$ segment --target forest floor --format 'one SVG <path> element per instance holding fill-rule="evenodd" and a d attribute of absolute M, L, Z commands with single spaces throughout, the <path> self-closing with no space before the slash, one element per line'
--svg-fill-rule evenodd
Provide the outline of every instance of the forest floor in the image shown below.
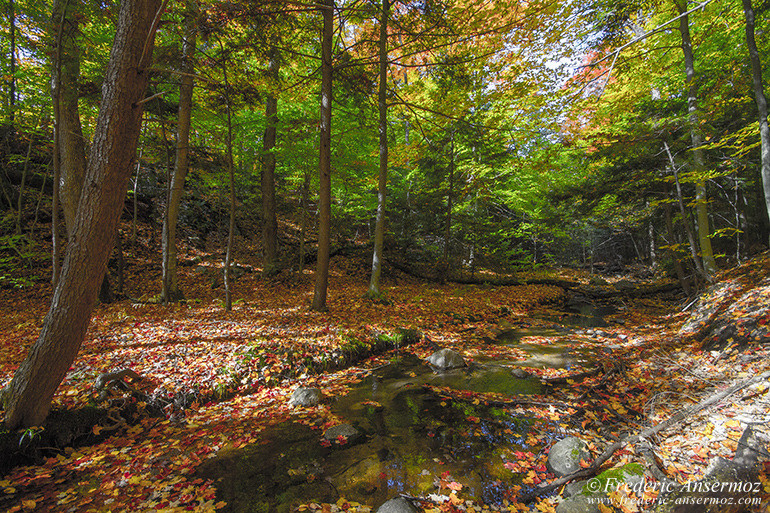
<path fill-rule="evenodd" d="M 92 443 L 51 449 L 39 464 L 14 468 L 0 478 L 0 511 L 214 511 L 229 508 L 217 493 L 215 483 L 196 474 L 199 465 L 218 454 L 261 442 L 268 427 L 289 421 L 300 422 L 319 430 L 344 421 L 333 414 L 328 401 L 310 408 L 291 408 L 287 401 L 297 385 L 320 387 L 326 397 L 342 396 L 373 369 L 387 363 L 392 354 L 380 354 L 335 372 L 305 373 L 297 365 L 358 340 L 371 340 L 376 333 L 392 333 L 401 328 L 417 328 L 427 339 L 407 349 L 423 359 L 437 346 L 453 348 L 471 360 L 500 353 L 500 346 L 489 343 L 489 338 L 512 328 L 535 325 L 563 314 L 564 289 L 547 285 L 495 286 L 427 283 L 404 275 L 385 281 L 389 305 L 365 300 L 367 263 L 339 256 L 333 260 L 327 313 L 309 311 L 313 287 L 313 272 L 284 279 L 261 279 L 257 267 L 237 278 L 233 292 L 235 303 L 232 312 L 222 310 L 222 289 L 199 267 L 182 267 L 181 286 L 189 300 L 168 307 L 144 301 L 160 290 L 157 262 L 132 260 L 128 268 L 126 285 L 133 299 L 98 306 L 81 351 L 54 399 L 54 409 L 74 409 L 88 405 L 120 407 L 133 400 L 130 392 L 114 390 L 105 397 L 94 388 L 99 375 L 129 368 L 143 378 L 128 385 L 149 397 L 174 397 L 185 391 L 192 400 L 181 409 L 169 406 L 162 416 L 143 415 L 141 402 L 135 405 L 136 418 L 108 417 L 80 437 Z M 562 434 L 575 434 L 588 442 L 593 458 L 616 439 L 661 422 L 721 388 L 770 370 L 770 348 L 764 339 L 730 351 L 703 351 L 698 343 L 678 334 L 689 314 L 678 300 L 653 297 L 620 297 L 610 326 L 594 333 L 570 334 L 577 344 L 603 342 L 609 349 L 594 359 L 600 365 L 596 374 L 571 381 L 526 410 Z M 700 478 L 713 456 L 732 457 L 744 428 L 768 412 L 768 380 L 761 381 L 655 435 L 655 465 L 670 479 L 683 483 Z M 0 388 L 6 384 L 36 338 L 48 305 L 50 286 L 38 285 L 2 294 L 0 312 Z M 463 497 L 463 476 L 444 476 L 436 481 L 436 493 L 421 502 L 424 511 L 553 511 L 560 500 L 558 494 L 526 504 L 517 503 L 516 489 L 500 504 L 482 504 Z M 506 464 L 526 490 L 555 480 L 546 469 L 547 449 L 522 455 Z M 344 497 L 335 503 L 310 502 L 297 507 L 301 511 L 371 511 L 373 505 L 358 497 Z M 615 453 L 603 469 L 635 462 L 648 469 L 650 462 L 632 443 Z M 604 511 L 634 511 L 648 509 L 655 497 L 654 489 L 639 497 L 637 503 L 621 502 L 602 506 Z M 475 404 L 502 400 L 499 394 L 444 392 L 448 400 L 469 401 Z M 574 370 L 530 368 L 542 379 L 574 374 Z M 760 480 L 764 495 L 770 492 L 769 464 L 765 462 Z M 567 270 L 562 277 L 589 283 L 588 274 Z M 543 336 L 534 343 L 549 345 L 555 340 Z M 40 434 L 34 427 L 26 433 L 29 440 Z M 766 495 L 756 511 L 769 507 Z M 770 267 L 765 256 L 761 269 Z"/>

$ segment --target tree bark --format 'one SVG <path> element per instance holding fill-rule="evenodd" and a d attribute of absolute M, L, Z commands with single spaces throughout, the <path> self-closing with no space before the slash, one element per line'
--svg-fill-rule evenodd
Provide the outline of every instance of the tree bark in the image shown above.
<path fill-rule="evenodd" d="M 697 250 L 695 236 L 688 217 L 682 194 L 681 185 L 679 180 L 677 168 L 670 151 L 668 144 L 664 140 L 664 146 L 670 162 L 676 187 L 677 198 L 683 225 L 688 239 L 691 255 L 695 268 L 700 276 L 707 279 L 707 274 Z"/>
<path fill-rule="evenodd" d="M 388 63 L 387 32 L 389 12 L 389 0 L 382 0 L 382 12 L 380 24 L 379 43 L 379 84 L 378 97 L 379 119 L 379 162 L 378 185 L 378 199 L 375 229 L 372 269 L 370 283 L 367 295 L 375 298 L 381 296 L 380 283 L 384 237 L 388 161 L 387 100 L 387 71 Z"/>
<path fill-rule="evenodd" d="M 452 132 L 450 143 L 449 181 L 449 186 L 447 198 L 446 224 L 445 229 L 444 260 L 444 265 L 448 267 L 449 261 L 449 255 L 451 231 L 453 204 L 454 186 L 454 170 L 455 166 L 454 141 L 454 132 Z"/>
<path fill-rule="evenodd" d="M 691 288 L 678 254 L 674 249 L 674 245 L 677 240 L 674 229 L 671 212 L 671 205 L 665 201 L 664 206 L 665 221 L 668 234 L 670 239 L 667 252 L 668 252 L 673 263 L 678 280 L 683 290 L 688 297 L 691 295 Z"/>
<path fill-rule="evenodd" d="M 767 102 L 763 87 L 761 62 L 755 39 L 755 18 L 751 0 L 742 0 L 746 23 L 746 39 L 751 63 L 754 94 L 758 112 L 761 144 L 761 165 L 760 172 L 764 193 L 766 213 L 770 222 L 770 128 L 768 124 L 768 115 Z"/>
<path fill-rule="evenodd" d="M 5 423 L 9 429 L 38 425 L 45 419 L 55 392 L 75 358 L 85 335 L 99 288 L 113 244 L 139 137 L 142 113 L 141 100 L 147 87 L 155 32 L 160 14 L 160 0 L 123 0 L 120 5 L 116 33 L 103 83 L 101 107 L 97 121 L 79 210 L 75 220 L 72 238 L 67 248 L 60 279 L 53 293 L 51 304 L 39 337 L 14 375 L 3 396 L 6 413 Z"/>
<path fill-rule="evenodd" d="M 689 28 L 689 16 L 685 15 L 680 18 L 680 24 L 679 28 L 685 63 L 686 81 L 688 88 L 688 108 L 694 167 L 697 174 L 702 175 L 705 167 L 705 158 L 703 148 L 703 137 L 698 126 L 699 122 L 698 113 L 698 86 L 695 74 L 694 56 Z M 707 202 L 707 193 L 705 180 L 699 177 L 696 183 L 696 217 L 698 225 L 698 238 L 703 268 L 707 279 L 717 271 L 716 265 L 711 244 Z M 687 12 L 687 1 L 678 0 L 676 4 L 680 15 Z"/>
<path fill-rule="evenodd" d="M 298 267 L 298 276 L 302 276 L 304 271 L 305 255 L 305 244 L 307 223 L 308 199 L 311 176 L 307 169 L 304 173 L 303 182 L 301 188 L 301 201 L 300 236 L 300 240 L 298 254 L 299 258 Z"/>
<path fill-rule="evenodd" d="M 10 29 L 9 41 L 10 45 L 9 54 L 10 66 L 9 103 L 9 118 L 12 134 L 15 132 L 15 114 L 16 92 L 16 24 L 15 1 L 9 0 L 8 13 Z"/>
<path fill-rule="evenodd" d="M 226 311 L 232 311 L 231 270 L 232 254 L 234 238 L 235 224 L 235 210 L 236 206 L 235 195 L 234 162 L 233 153 L 232 108 L 229 79 L 227 70 L 228 62 L 225 56 L 224 48 L 220 39 L 219 43 L 223 56 L 222 64 L 225 89 L 224 93 L 225 97 L 227 128 L 226 148 L 227 152 L 227 164 L 229 187 L 229 198 L 230 208 L 228 234 L 224 270 L 225 301 L 224 306 Z"/>
<path fill-rule="evenodd" d="M 78 40 L 78 20 L 79 2 L 72 0 L 55 0 L 53 8 L 53 22 L 62 24 L 58 27 L 60 31 L 59 49 L 56 53 L 58 61 L 54 63 L 57 71 L 54 75 L 56 82 L 53 86 L 59 93 L 55 96 L 58 102 L 59 118 L 59 126 L 60 198 L 68 241 L 71 237 L 86 171 L 86 158 L 85 141 L 83 136 L 78 104 L 78 83 L 80 71 L 80 48 Z"/>
<path fill-rule="evenodd" d="M 194 83 L 194 55 L 196 50 L 198 19 L 198 10 L 195 0 L 187 1 L 185 16 L 185 33 L 182 48 L 180 90 L 174 172 L 162 231 L 162 284 L 161 299 L 165 305 L 183 298 L 183 294 L 178 285 L 176 235 L 180 203 L 184 190 L 184 186 L 189 167 L 189 139 L 191 124 L 192 102 Z"/>
<path fill-rule="evenodd" d="M 320 0 L 323 18 L 322 45 L 322 65 L 321 74 L 322 78 L 321 95 L 319 161 L 319 222 L 318 255 L 314 296 L 311 308 L 317 311 L 325 311 L 328 285 L 331 219 L 331 141 L 332 87 L 333 74 L 332 59 L 334 0 Z"/>
<path fill-rule="evenodd" d="M 268 78 L 271 89 L 266 98 L 265 117 L 265 127 L 263 141 L 263 149 L 261 181 L 263 222 L 262 229 L 264 252 L 264 260 L 263 273 L 268 276 L 276 273 L 278 260 L 277 249 L 277 224 L 275 190 L 275 177 L 276 161 L 275 150 L 277 134 L 278 114 L 278 103 L 276 90 L 278 85 L 280 65 L 280 51 L 275 43 L 269 50 Z"/>

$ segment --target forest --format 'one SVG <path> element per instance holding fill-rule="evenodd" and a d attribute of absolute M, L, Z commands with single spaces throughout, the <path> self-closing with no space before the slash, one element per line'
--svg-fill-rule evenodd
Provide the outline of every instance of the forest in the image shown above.
<path fill-rule="evenodd" d="M 745 1 L 481 0 L 183 0 L 0 0 L 0 511 L 456 512 L 460 511 L 625 512 L 770 512 L 770 136 L 763 76 L 767 75 L 769 4 Z"/>

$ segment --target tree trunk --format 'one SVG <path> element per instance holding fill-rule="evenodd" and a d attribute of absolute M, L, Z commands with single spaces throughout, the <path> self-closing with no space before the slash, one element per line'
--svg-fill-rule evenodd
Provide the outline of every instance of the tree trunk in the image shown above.
<path fill-rule="evenodd" d="M 389 0 L 382 0 L 382 14 L 380 23 L 379 44 L 379 85 L 378 96 L 379 118 L 379 163 L 378 186 L 378 200 L 375 230 L 371 280 L 367 295 L 375 298 L 381 296 L 380 283 L 384 237 L 387 179 L 388 164 L 387 99 L 386 95 L 387 89 L 387 73 L 388 61 L 387 38 L 387 29 L 389 13 Z"/>
<path fill-rule="evenodd" d="M 102 88 L 102 102 L 94 134 L 84 188 L 70 243 L 67 248 L 60 279 L 53 293 L 51 304 L 39 337 L 18 369 L 3 395 L 6 412 L 5 423 L 9 429 L 40 425 L 47 415 L 55 392 L 75 358 L 85 335 L 115 237 L 118 220 L 122 209 L 138 141 L 142 112 L 141 101 L 147 86 L 156 25 L 154 21 L 159 14 L 160 0 L 122 0 L 114 40 Z"/>
<path fill-rule="evenodd" d="M 674 245 L 677 239 L 676 239 L 671 212 L 671 205 L 665 201 L 664 206 L 665 222 L 670 241 L 669 242 L 667 251 L 672 259 L 676 274 L 679 282 L 685 294 L 689 297 L 691 293 L 691 287 L 683 268 L 682 264 L 677 253 L 674 249 Z"/>
<path fill-rule="evenodd" d="M 263 141 L 263 149 L 261 181 L 263 222 L 262 227 L 264 254 L 264 260 L 263 273 L 268 276 L 275 274 L 277 270 L 278 259 L 277 252 L 277 224 L 275 190 L 275 177 L 276 161 L 275 152 L 278 118 L 278 103 L 276 90 L 278 86 L 280 65 L 280 49 L 274 44 L 269 52 L 268 78 L 271 89 L 266 98 L 265 127 Z"/>
<path fill-rule="evenodd" d="M 141 168 L 141 162 L 144 146 L 139 151 L 139 155 L 136 164 L 136 171 L 134 180 L 133 195 L 133 210 L 132 217 L 131 240 L 132 245 L 136 247 L 138 232 L 137 234 L 138 214 L 138 185 L 139 175 Z"/>
<path fill-rule="evenodd" d="M 454 152 L 454 132 L 452 132 L 450 143 L 449 181 L 449 185 L 447 201 L 446 221 L 445 232 L 444 257 L 444 265 L 448 266 L 449 260 L 449 252 L 451 231 L 453 204 L 454 186 L 454 169 L 455 165 L 454 161 L 455 157 Z"/>
<path fill-rule="evenodd" d="M 54 64 L 52 87 L 53 113 L 54 117 L 53 166 L 52 219 L 52 283 L 54 287 L 58 285 L 61 269 L 61 239 L 59 228 L 60 195 L 61 187 L 61 164 L 60 160 L 62 116 L 60 111 L 61 97 L 61 86 L 62 68 L 61 63 L 63 51 L 63 36 L 65 20 L 63 11 L 58 17 L 58 25 L 56 24 L 57 14 L 52 15 L 57 35 L 55 43 Z"/>
<path fill-rule="evenodd" d="M 305 171 L 301 192 L 301 209 L 300 230 L 300 234 L 298 272 L 298 276 L 302 276 L 304 270 L 305 256 L 305 246 L 306 232 L 309 189 L 311 176 L 309 172 Z"/>
<path fill-rule="evenodd" d="M 188 1 L 185 14 L 185 33 L 182 48 L 180 90 L 174 172 L 162 231 L 162 284 L 161 299 L 165 305 L 183 298 L 183 294 L 178 285 L 176 235 L 180 203 L 184 190 L 184 186 L 189 167 L 189 141 L 194 83 L 194 55 L 196 50 L 198 19 L 196 1 Z"/>
<path fill-rule="evenodd" d="M 221 39 L 219 43 L 223 56 L 222 62 L 225 90 L 225 96 L 227 127 L 226 149 L 227 151 L 227 164 L 229 187 L 229 197 L 230 209 L 228 233 L 224 270 L 225 301 L 224 306 L 226 311 L 232 311 L 231 270 L 232 255 L 235 226 L 235 209 L 236 205 L 235 196 L 235 186 L 234 171 L 232 117 L 232 107 L 229 82 L 227 69 L 228 61 L 224 56 L 225 54 Z"/>
<path fill-rule="evenodd" d="M 702 147 L 704 141 L 698 125 L 698 84 L 695 76 L 694 57 L 689 28 L 689 17 L 685 15 L 680 18 L 680 34 L 685 63 L 686 81 L 688 88 L 688 107 L 693 156 L 694 169 L 696 174 L 700 175 L 696 184 L 696 215 L 698 226 L 698 238 L 705 276 L 708 280 L 717 270 L 710 239 L 710 232 L 707 203 L 706 181 L 700 177 L 704 173 L 705 159 Z M 687 1 L 677 0 L 677 9 L 681 15 L 687 12 Z"/>
<path fill-rule="evenodd" d="M 60 180 L 60 198 L 68 240 L 71 237 L 85 176 L 86 165 L 85 142 L 82 131 L 78 103 L 78 83 L 80 71 L 80 46 L 78 41 L 79 27 L 78 29 L 79 2 L 72 0 L 55 0 L 53 8 L 53 20 L 60 23 L 61 36 L 59 50 L 57 54 L 58 62 L 54 63 L 58 71 L 55 75 L 57 82 L 52 86 L 58 90 L 60 140 L 59 144 Z"/>
<path fill-rule="evenodd" d="M 26 179 L 29 168 L 29 165 L 32 149 L 35 142 L 35 134 L 33 131 L 30 135 L 24 162 L 19 189 L 17 201 L 16 231 L 17 235 L 22 235 L 23 221 L 22 223 L 24 200 Z M 37 130 L 42 119 L 42 110 L 35 127 L 35 130 Z"/>
<path fill-rule="evenodd" d="M 8 17 L 9 17 L 10 33 L 9 38 L 10 47 L 9 51 L 10 69 L 9 100 L 9 120 L 11 128 L 12 137 L 15 131 L 15 114 L 16 92 L 16 24 L 15 1 L 9 0 L 9 4 L 8 8 L 9 12 Z"/>
<path fill-rule="evenodd" d="M 746 39 L 751 63 L 754 94 L 758 112 L 761 143 L 761 177 L 763 186 L 766 212 L 770 221 L 770 129 L 768 122 L 767 102 L 763 88 L 761 63 L 755 40 L 755 18 L 751 0 L 742 0 L 746 23 Z"/>
<path fill-rule="evenodd" d="M 334 0 L 322 0 L 323 29 L 321 46 L 322 50 L 320 131 L 319 160 L 319 227 L 317 264 L 314 296 L 311 309 L 318 311 L 325 311 L 328 285 L 331 219 L 331 126 L 332 104 L 332 85 L 333 73 L 332 60 Z"/>
<path fill-rule="evenodd" d="M 677 170 L 676 165 L 671 154 L 668 144 L 664 140 L 664 146 L 669 159 L 676 187 L 677 198 L 680 211 L 682 217 L 682 221 L 688 240 L 692 259 L 698 274 L 707 279 L 707 276 L 698 252 L 694 233 L 690 224 L 684 202 Z"/>

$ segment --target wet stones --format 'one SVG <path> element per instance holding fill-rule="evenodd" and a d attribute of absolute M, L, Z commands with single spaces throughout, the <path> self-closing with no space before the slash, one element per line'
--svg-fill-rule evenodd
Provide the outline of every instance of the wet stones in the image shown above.
<path fill-rule="evenodd" d="M 581 459 L 587 460 L 591 457 L 586 445 L 580 438 L 568 436 L 555 444 L 550 450 L 547 461 L 547 469 L 558 477 L 562 477 L 573 473 L 581 469 L 580 463 Z"/>
<path fill-rule="evenodd" d="M 320 389 L 314 388 L 299 387 L 294 390 L 288 404 L 294 407 L 309 407 L 318 405 L 322 395 Z"/>
<path fill-rule="evenodd" d="M 324 432 L 324 438 L 328 441 L 343 444 L 351 444 L 355 443 L 361 439 L 361 433 L 349 423 L 344 423 L 342 424 L 336 425 L 329 428 Z"/>
<path fill-rule="evenodd" d="M 427 362 L 436 370 L 443 371 L 458 368 L 465 367 L 466 363 L 461 354 L 453 350 L 447 348 L 443 348 L 435 352 L 427 358 Z"/>

